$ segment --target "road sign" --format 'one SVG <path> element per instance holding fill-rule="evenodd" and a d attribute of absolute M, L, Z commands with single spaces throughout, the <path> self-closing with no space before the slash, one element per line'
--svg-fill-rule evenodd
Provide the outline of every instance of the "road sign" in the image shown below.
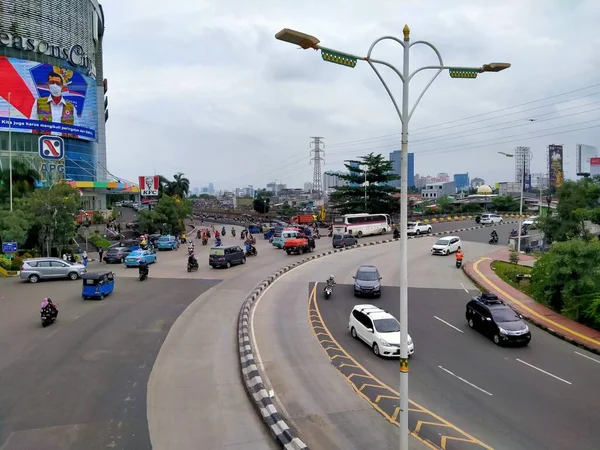
<path fill-rule="evenodd" d="M 159 190 L 159 176 L 139 176 L 139 182 L 140 192 L 141 196 L 158 196 Z"/>
<path fill-rule="evenodd" d="M 42 159 L 47 160 L 59 160 L 64 159 L 65 152 L 64 149 L 65 148 L 63 139 L 59 137 L 51 136 L 41 136 L 39 139 L 39 155 Z"/>
<path fill-rule="evenodd" d="M 17 243 L 15 242 L 3 242 L 2 245 L 2 249 L 3 253 L 13 253 L 17 252 L 18 248 Z"/>

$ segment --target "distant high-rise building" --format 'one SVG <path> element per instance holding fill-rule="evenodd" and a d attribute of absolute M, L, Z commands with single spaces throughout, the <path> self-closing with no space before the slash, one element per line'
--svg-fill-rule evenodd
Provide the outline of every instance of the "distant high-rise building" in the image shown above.
<path fill-rule="evenodd" d="M 323 176 L 323 187 L 325 191 L 327 191 L 335 187 L 347 186 L 349 181 L 339 178 L 338 174 L 334 173 L 325 173 Z"/>
<path fill-rule="evenodd" d="M 471 188 L 477 188 L 485 184 L 485 183 L 484 179 L 476 177 L 472 179 L 470 184 Z"/>
<path fill-rule="evenodd" d="M 392 162 L 392 172 L 397 175 L 401 176 L 401 150 L 397 150 L 389 153 L 389 161 Z M 414 153 L 408 153 L 408 167 L 407 165 L 408 172 L 407 183 L 409 187 L 415 187 L 414 160 Z M 394 180 L 390 183 L 392 187 L 400 188 L 401 184 L 401 180 L 399 178 L 398 180 Z"/>
<path fill-rule="evenodd" d="M 467 173 L 459 174 L 454 174 L 454 181 L 456 185 L 456 189 L 459 191 L 461 190 L 468 189 L 470 185 L 470 181 L 468 171 Z"/>
<path fill-rule="evenodd" d="M 214 185 L 212 182 L 208 184 L 208 193 L 212 195 L 215 193 Z"/>
<path fill-rule="evenodd" d="M 313 189 L 313 183 L 309 182 L 305 182 L 304 185 L 304 191 L 312 191 Z"/>

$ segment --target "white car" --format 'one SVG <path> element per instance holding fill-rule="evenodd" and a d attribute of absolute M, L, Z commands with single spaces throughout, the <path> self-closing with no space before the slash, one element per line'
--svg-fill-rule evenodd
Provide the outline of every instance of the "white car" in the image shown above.
<path fill-rule="evenodd" d="M 503 218 L 500 216 L 496 214 L 482 214 L 480 220 L 480 224 L 500 224 L 503 222 Z"/>
<path fill-rule="evenodd" d="M 408 235 L 412 235 L 429 234 L 432 232 L 432 226 L 423 222 L 408 222 L 407 225 L 407 233 Z"/>
<path fill-rule="evenodd" d="M 538 216 L 531 216 L 522 222 L 522 225 L 530 228 L 534 228 L 537 226 L 537 222 Z"/>
<path fill-rule="evenodd" d="M 376 356 L 392 357 L 400 355 L 400 325 L 398 321 L 395 317 L 383 310 L 373 305 L 367 304 L 363 304 L 354 306 L 350 314 L 348 327 L 352 336 L 356 339 L 360 339 L 368 345 Z M 408 347 L 408 356 L 414 355 L 414 344 L 409 334 L 407 341 Z"/>
<path fill-rule="evenodd" d="M 462 247 L 462 243 L 460 237 L 456 236 L 446 236 L 441 238 L 432 246 L 431 250 L 431 254 L 436 255 L 448 255 L 455 252 Z"/>

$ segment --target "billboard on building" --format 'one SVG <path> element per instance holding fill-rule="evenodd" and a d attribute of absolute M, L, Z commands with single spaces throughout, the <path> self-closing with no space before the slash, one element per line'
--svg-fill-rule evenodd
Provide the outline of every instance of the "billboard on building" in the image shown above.
<path fill-rule="evenodd" d="M 97 125 L 97 95 L 93 79 L 70 69 L 21 59 L 0 56 L 0 131 L 9 131 L 9 115 L 11 131 L 64 137 L 92 141 L 96 141 Z"/>
<path fill-rule="evenodd" d="M 576 152 L 577 174 L 583 174 L 590 173 L 591 167 L 590 162 L 591 158 L 596 158 L 600 156 L 598 149 L 594 146 L 582 144 L 576 144 Z"/>
<path fill-rule="evenodd" d="M 590 158 L 590 176 L 600 176 L 600 157 L 592 157 L 594 158 Z"/>
<path fill-rule="evenodd" d="M 141 196 L 159 196 L 159 176 L 139 176 L 139 182 L 140 192 Z"/>
<path fill-rule="evenodd" d="M 563 182 L 564 175 L 563 156 L 563 145 L 549 145 L 548 149 L 549 159 L 548 157 L 549 165 L 549 182 L 550 188 L 557 188 L 561 186 Z"/>

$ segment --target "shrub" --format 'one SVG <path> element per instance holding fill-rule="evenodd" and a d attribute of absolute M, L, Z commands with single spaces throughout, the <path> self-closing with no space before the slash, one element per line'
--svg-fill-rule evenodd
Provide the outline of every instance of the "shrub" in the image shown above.
<path fill-rule="evenodd" d="M 110 241 L 101 236 L 100 234 L 95 233 L 90 236 L 89 235 L 88 242 L 90 243 L 94 246 L 99 249 L 99 248 L 108 249 L 110 246 Z"/>
<path fill-rule="evenodd" d="M 9 270 L 16 271 L 20 270 L 21 266 L 22 266 L 23 260 L 21 257 L 17 256 L 16 257 L 12 259 L 12 262 Z"/>
<path fill-rule="evenodd" d="M 512 286 L 528 294 L 528 286 L 520 285 L 519 275 L 527 275 L 532 273 L 532 268 L 502 261 L 494 261 L 492 264 L 492 268 L 498 277 Z"/>
<path fill-rule="evenodd" d="M 24 254 L 23 252 L 22 258 L 24 259 L 28 259 L 33 257 L 31 253 L 25 252 Z"/>
<path fill-rule="evenodd" d="M 1 267 L 6 270 L 10 270 L 11 266 L 11 260 L 6 255 L 2 254 L 1 256 L 0 254 L 0 267 Z"/>
<path fill-rule="evenodd" d="M 509 261 L 513 264 L 518 264 L 519 260 L 519 254 L 516 250 L 512 250 L 509 255 Z"/>
<path fill-rule="evenodd" d="M 94 211 L 92 217 L 93 223 L 96 224 L 100 224 L 105 222 L 105 220 L 104 216 L 101 212 L 97 211 Z"/>

